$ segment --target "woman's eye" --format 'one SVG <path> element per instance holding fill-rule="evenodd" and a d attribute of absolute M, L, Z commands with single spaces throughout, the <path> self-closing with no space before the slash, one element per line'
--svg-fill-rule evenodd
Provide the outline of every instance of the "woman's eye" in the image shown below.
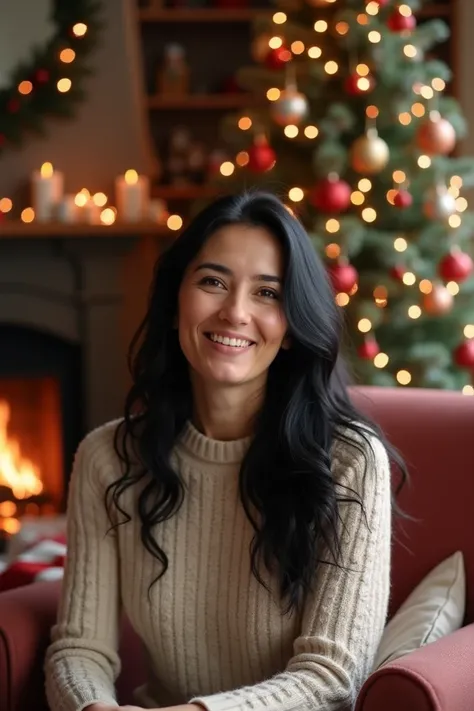
<path fill-rule="evenodd" d="M 261 289 L 259 293 L 265 298 L 273 299 L 277 299 L 279 298 L 279 294 L 275 291 L 271 289 L 270 289 L 265 288 Z"/>
<path fill-rule="evenodd" d="M 200 282 L 201 285 L 216 287 L 218 287 L 218 288 L 223 286 L 222 284 L 217 278 L 213 277 L 204 277 Z"/>

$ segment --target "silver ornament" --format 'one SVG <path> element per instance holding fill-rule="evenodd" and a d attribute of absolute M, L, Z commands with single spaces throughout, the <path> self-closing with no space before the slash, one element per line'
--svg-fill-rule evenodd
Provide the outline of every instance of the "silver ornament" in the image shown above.
<path fill-rule="evenodd" d="M 448 188 L 444 185 L 439 185 L 430 189 L 426 195 L 424 202 L 423 209 L 425 216 L 432 220 L 439 220 L 448 223 L 450 217 L 457 211 L 455 198 L 449 193 Z"/>
<path fill-rule="evenodd" d="M 291 124 L 296 125 L 300 124 L 308 114 L 309 108 L 308 102 L 306 96 L 292 87 L 289 87 L 281 91 L 280 97 L 272 103 L 271 114 L 273 119 L 279 126 L 286 126 Z"/>

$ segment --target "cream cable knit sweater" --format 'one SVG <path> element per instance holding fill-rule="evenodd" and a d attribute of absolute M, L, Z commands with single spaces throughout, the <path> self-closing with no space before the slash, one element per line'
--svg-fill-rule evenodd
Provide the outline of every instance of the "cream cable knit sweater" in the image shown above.
<path fill-rule="evenodd" d="M 325 711 L 350 709 L 365 678 L 369 675 L 386 619 L 389 585 L 391 529 L 389 464 L 383 446 L 373 439 L 373 455 L 367 445 L 368 466 L 365 472 L 363 458 L 354 448 L 338 440 L 333 447 L 333 478 L 358 491 L 364 501 L 366 518 L 356 504 L 341 504 L 342 557 L 350 571 L 328 565 L 319 567 L 316 589 L 299 615 L 283 615 L 274 579 L 264 573 L 273 594 L 257 583 L 250 571 L 249 552 L 252 530 L 238 498 L 238 469 L 249 441 L 218 442 L 206 438 L 189 423 L 173 454 L 174 466 L 180 470 L 187 489 L 184 503 L 178 514 L 157 528 L 155 537 L 169 555 L 170 569 L 148 594 L 149 585 L 160 569 L 140 542 L 138 517 L 110 533 L 103 501 L 105 487 L 121 474 L 111 443 L 116 423 L 110 423 L 90 433 L 79 447 L 72 476 L 69 504 L 68 556 L 58 621 L 53 631 L 46 662 L 47 697 L 52 711 L 79 711 L 93 702 L 115 703 L 114 684 L 120 665 L 117 653 L 118 621 L 122 605 L 145 646 L 149 660 L 148 683 L 136 693 L 136 703 L 144 707 L 173 705 L 196 700 L 212 711 Z M 124 508 L 133 514 L 136 493 L 129 489 L 123 497 Z"/>

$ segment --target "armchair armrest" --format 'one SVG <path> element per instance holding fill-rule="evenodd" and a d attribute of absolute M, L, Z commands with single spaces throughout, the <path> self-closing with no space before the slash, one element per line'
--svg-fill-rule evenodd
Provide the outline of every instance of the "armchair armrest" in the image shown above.
<path fill-rule="evenodd" d="M 43 662 L 46 649 L 49 643 L 51 627 L 55 622 L 60 587 L 60 583 L 37 583 L 0 593 L 0 711 L 18 711 L 25 708 L 33 708 L 37 711 L 46 711 L 47 707 L 44 692 Z"/>
<path fill-rule="evenodd" d="M 385 665 L 372 674 L 364 685 L 359 695 L 356 711 L 444 711 L 471 711 L 474 707 L 474 624 L 471 624 L 392 663 Z"/>

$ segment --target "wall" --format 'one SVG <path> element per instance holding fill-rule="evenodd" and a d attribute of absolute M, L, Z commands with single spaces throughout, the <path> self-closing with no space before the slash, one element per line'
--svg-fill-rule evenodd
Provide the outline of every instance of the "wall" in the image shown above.
<path fill-rule="evenodd" d="M 459 98 L 470 128 L 469 136 L 463 141 L 461 148 L 463 153 L 467 155 L 474 155 L 474 98 L 472 74 L 472 68 L 474 56 L 474 49 L 472 41 L 474 25 L 474 0 L 458 0 L 456 7 L 456 27 L 455 31 L 457 35 L 455 64 L 457 71 L 457 83 Z"/>

